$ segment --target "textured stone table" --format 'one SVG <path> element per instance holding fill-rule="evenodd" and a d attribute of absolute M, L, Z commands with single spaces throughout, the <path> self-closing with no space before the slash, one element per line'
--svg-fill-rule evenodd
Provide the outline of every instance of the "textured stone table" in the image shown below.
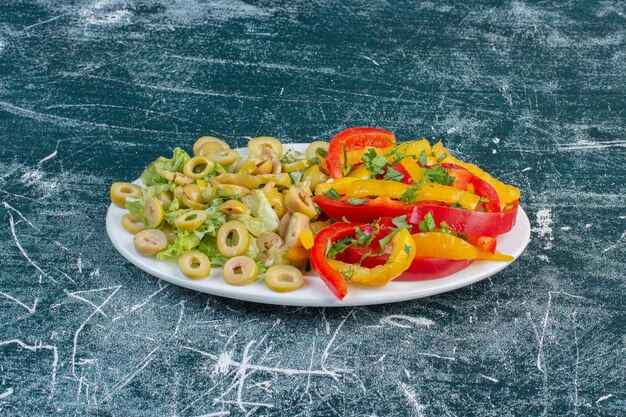
<path fill-rule="evenodd" d="M 526 3 L 340 2 L 210 1 L 7 1 L 0 4 L 0 415 L 149 415 L 176 416 L 301 415 L 306 416 L 625 415 L 624 303 L 626 227 L 626 8 L 623 1 Z M 532 242 L 518 262 L 486 281 L 448 294 L 391 305 L 345 309 L 281 308 L 220 299 L 167 285 L 133 267 L 116 252 L 106 237 L 104 220 L 111 181 L 135 179 L 146 164 L 175 146 L 189 146 L 202 133 L 226 138 L 233 146 L 245 144 L 248 137 L 269 133 L 286 141 L 328 140 L 336 131 L 361 124 L 389 128 L 405 140 L 424 136 L 442 140 L 458 155 L 487 167 L 499 177 L 520 187 L 533 227 Z"/>

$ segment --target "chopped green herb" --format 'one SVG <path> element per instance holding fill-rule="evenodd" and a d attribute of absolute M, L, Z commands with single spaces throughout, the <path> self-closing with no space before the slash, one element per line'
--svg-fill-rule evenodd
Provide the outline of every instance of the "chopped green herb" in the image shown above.
<path fill-rule="evenodd" d="M 424 216 L 424 220 L 422 220 L 419 224 L 419 228 L 422 233 L 426 233 L 434 231 L 436 228 L 435 220 L 430 212 L 429 212 Z"/>
<path fill-rule="evenodd" d="M 353 277 L 355 270 L 354 266 L 352 264 L 348 269 L 340 271 L 341 275 L 343 276 L 346 281 L 351 281 Z"/>
<path fill-rule="evenodd" d="M 347 149 L 345 143 L 343 145 L 343 161 L 344 159 L 343 168 L 343 172 L 344 176 L 349 174 L 352 168 L 352 164 L 348 164 L 347 151 Z"/>
<path fill-rule="evenodd" d="M 442 160 L 446 158 L 447 155 L 444 153 L 443 153 L 437 158 L 437 162 L 440 163 L 441 163 Z"/>
<path fill-rule="evenodd" d="M 324 195 L 333 199 L 339 199 L 340 197 L 339 193 L 333 188 L 331 187 L 328 191 L 324 193 Z"/>
<path fill-rule="evenodd" d="M 350 198 L 346 201 L 350 204 L 355 206 L 368 204 L 370 201 L 371 200 L 356 198 Z"/>
<path fill-rule="evenodd" d="M 418 196 L 418 191 L 422 189 L 421 188 L 418 183 L 413 185 L 413 186 L 409 188 L 400 196 L 400 200 L 408 204 L 412 203 L 416 200 Z"/>
<path fill-rule="evenodd" d="M 399 151 L 400 147 L 404 146 L 404 144 L 399 144 L 401 145 L 396 145 L 391 151 L 386 154 L 385 155 L 386 158 L 392 157 L 393 155 L 394 159 L 391 163 L 391 165 L 398 163 L 402 160 L 408 156 L 403 152 Z"/>
<path fill-rule="evenodd" d="M 449 205 L 450 208 L 462 208 L 462 205 L 459 203 L 457 202 Z"/>
<path fill-rule="evenodd" d="M 372 255 L 372 253 L 370 250 L 363 255 L 359 261 L 358 265 L 361 266 L 363 261 L 368 257 Z"/>
<path fill-rule="evenodd" d="M 413 248 L 409 245 L 405 244 L 404 247 L 404 249 L 408 256 L 413 250 Z"/>
<path fill-rule="evenodd" d="M 397 228 L 402 229 L 406 229 L 411 228 L 411 225 L 407 223 L 406 218 L 406 216 L 399 216 L 392 219 L 392 222 Z"/>
<path fill-rule="evenodd" d="M 490 198 L 482 197 L 479 199 L 479 203 L 486 203 L 491 202 Z"/>
<path fill-rule="evenodd" d="M 377 154 L 374 148 L 369 148 L 368 152 L 363 155 L 362 160 L 367 169 L 372 172 L 372 175 L 375 176 L 382 174 L 385 170 L 388 164 L 386 158 L 382 156 Z"/>
<path fill-rule="evenodd" d="M 328 240 L 327 241 L 325 251 L 325 257 L 328 257 L 328 255 L 332 248 L 332 243 L 330 239 Z"/>
<path fill-rule="evenodd" d="M 327 155 L 327 151 L 323 148 L 319 147 L 316 149 L 316 153 L 320 155 L 321 157 L 325 158 Z"/>
<path fill-rule="evenodd" d="M 368 246 L 372 241 L 374 237 L 374 235 L 368 235 L 363 232 L 360 228 L 361 227 L 355 227 L 355 230 L 356 240 L 354 240 L 354 243 L 361 246 Z"/>
<path fill-rule="evenodd" d="M 440 224 L 440 232 L 444 234 L 451 234 L 453 233 L 448 224 L 444 221 L 443 220 Z"/>
<path fill-rule="evenodd" d="M 349 222 L 349 220 L 344 216 L 343 215 L 341 220 L 344 222 Z"/>
<path fill-rule="evenodd" d="M 422 169 L 423 173 L 422 183 L 430 182 L 448 186 L 451 185 L 454 180 L 454 177 L 448 175 L 446 170 L 442 167 L 438 165 L 434 165 L 428 169 Z"/>
<path fill-rule="evenodd" d="M 418 162 L 422 167 L 426 165 L 427 163 L 427 156 L 425 152 L 425 151 L 422 150 L 418 158 Z"/>
<path fill-rule="evenodd" d="M 329 249 L 327 243 L 327 249 L 326 257 L 330 259 L 335 259 L 336 255 L 346 250 L 351 244 L 351 237 L 340 239 L 340 240 L 331 245 Z"/>
<path fill-rule="evenodd" d="M 401 230 L 405 229 L 409 229 L 412 227 L 406 221 L 406 216 L 399 216 L 392 219 L 392 223 L 397 227 L 392 229 L 391 233 L 390 233 L 384 237 L 379 241 L 380 247 L 384 250 L 391 240 L 394 235 Z"/>
<path fill-rule="evenodd" d="M 395 181 L 401 181 L 404 177 L 404 175 L 390 166 L 391 167 L 388 167 L 386 172 L 383 179 L 387 179 Z"/>

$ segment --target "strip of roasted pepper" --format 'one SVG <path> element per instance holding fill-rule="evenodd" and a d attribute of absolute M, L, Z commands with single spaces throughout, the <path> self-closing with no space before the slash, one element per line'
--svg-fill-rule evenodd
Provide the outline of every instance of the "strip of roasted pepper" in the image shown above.
<path fill-rule="evenodd" d="M 348 289 L 347 283 L 343 275 L 331 266 L 326 258 L 326 250 L 328 242 L 333 243 L 342 238 L 355 234 L 355 227 L 361 227 L 362 223 L 337 222 L 321 230 L 315 238 L 313 247 L 311 250 L 311 264 L 312 266 L 336 297 L 341 300 L 347 295 Z"/>
<path fill-rule="evenodd" d="M 438 184 L 420 184 L 420 189 L 416 190 L 411 199 L 411 202 L 424 201 L 437 201 L 449 204 L 459 203 L 463 208 L 474 210 L 480 201 L 480 197 L 478 195 L 451 187 Z M 388 180 L 357 180 L 348 185 L 346 193 L 347 197 L 361 198 L 371 196 L 384 196 L 399 200 L 402 196 L 411 186 L 400 182 Z"/>
<path fill-rule="evenodd" d="M 520 190 L 513 186 L 504 183 L 494 178 L 489 174 L 474 164 L 464 162 L 452 156 L 449 151 L 444 148 L 442 143 L 439 142 L 433 146 L 433 151 L 439 160 L 442 155 L 447 155 L 440 160 L 441 163 L 450 163 L 458 165 L 466 169 L 480 179 L 491 185 L 496 191 L 500 200 L 501 208 L 514 201 L 519 200 L 520 196 Z"/>
<path fill-rule="evenodd" d="M 453 235 L 436 232 L 431 232 L 427 233 L 420 233 L 412 235 L 417 252 L 420 257 L 430 257 L 451 259 L 458 260 L 464 259 L 485 260 L 502 261 L 509 262 L 514 259 L 512 256 L 506 255 L 499 252 L 491 253 L 481 248 L 477 247 L 462 239 Z"/>
<path fill-rule="evenodd" d="M 383 286 L 400 275 L 409 268 L 416 254 L 416 248 L 415 243 L 407 229 L 403 229 L 395 233 L 391 240 L 392 250 L 389 256 L 390 262 L 373 268 L 368 268 L 355 264 L 350 264 L 328 258 L 327 262 L 330 266 L 349 282 L 371 287 Z"/>

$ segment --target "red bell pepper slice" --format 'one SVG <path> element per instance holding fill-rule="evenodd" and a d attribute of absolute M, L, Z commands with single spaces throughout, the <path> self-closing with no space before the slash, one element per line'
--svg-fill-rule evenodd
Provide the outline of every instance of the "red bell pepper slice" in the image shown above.
<path fill-rule="evenodd" d="M 338 222 L 322 229 L 315 238 L 313 247 L 311 250 L 311 265 L 324 281 L 328 287 L 339 300 L 342 300 L 346 295 L 348 291 L 348 286 L 345 278 L 328 264 L 325 254 L 328 240 L 332 243 L 344 237 L 354 235 L 355 231 L 355 227 L 362 226 L 361 223 Z"/>
<path fill-rule="evenodd" d="M 340 220 L 344 217 L 350 221 L 363 222 L 370 222 L 382 217 L 395 217 L 408 214 L 412 211 L 414 206 L 406 204 L 400 201 L 390 199 L 389 197 L 380 197 L 372 199 L 362 199 L 369 201 L 367 204 L 353 205 L 347 202 L 346 198 L 336 199 L 322 195 L 312 197 L 316 204 L 332 219 Z"/>
<path fill-rule="evenodd" d="M 512 210 L 504 212 L 487 212 L 467 210 L 429 203 L 421 205 L 415 205 L 411 214 L 406 220 L 411 224 L 418 225 L 424 218 L 427 213 L 431 213 L 437 226 L 444 220 L 451 230 L 461 233 L 472 234 L 484 236 L 496 236 L 507 232 L 511 230 L 515 224 L 517 215 L 518 207 L 516 203 Z"/>
<path fill-rule="evenodd" d="M 514 204 L 513 210 L 502 212 L 483 212 L 452 208 L 444 204 L 433 202 L 428 202 L 410 205 L 387 197 L 379 197 L 372 199 L 362 199 L 368 201 L 368 204 L 352 205 L 345 199 L 335 199 L 322 195 L 318 195 L 313 198 L 316 204 L 321 208 L 323 212 L 331 218 L 338 220 L 345 218 L 349 221 L 366 222 L 371 222 L 382 217 L 395 217 L 409 214 L 406 221 L 417 226 L 423 220 L 425 215 L 430 212 L 438 226 L 444 220 L 453 231 L 484 236 L 496 236 L 510 231 L 514 226 L 517 215 L 518 205 Z"/>
<path fill-rule="evenodd" d="M 442 163 L 441 166 L 447 169 L 449 174 L 455 177 L 455 180 L 452 185 L 453 187 L 458 188 L 464 186 L 466 188 L 459 188 L 465 190 L 470 183 L 474 186 L 474 193 L 489 200 L 489 201 L 482 203 L 485 210 L 489 212 L 501 212 L 499 197 L 494 187 L 485 181 L 477 177 L 466 169 L 458 165 L 450 163 Z M 459 183 L 457 183 L 457 178 L 459 179 Z"/>
<path fill-rule="evenodd" d="M 339 178 L 343 177 L 343 164 L 344 152 L 348 152 L 368 148 L 383 148 L 395 145 L 396 141 L 396 137 L 392 132 L 377 128 L 361 127 L 359 128 L 351 128 L 343 130 L 333 137 L 330 142 L 326 157 L 326 162 L 330 175 L 334 178 Z"/>
<path fill-rule="evenodd" d="M 492 253 L 495 253 L 497 246 L 497 238 L 494 236 L 484 236 L 471 234 L 467 234 L 467 241 L 472 244 Z"/>
<path fill-rule="evenodd" d="M 399 181 L 399 182 L 407 184 L 413 184 L 413 180 L 409 173 L 403 165 L 399 163 L 392 165 L 391 167 L 398 172 L 404 176 Z M 386 176 L 383 174 L 378 177 L 378 179 L 382 179 Z"/>

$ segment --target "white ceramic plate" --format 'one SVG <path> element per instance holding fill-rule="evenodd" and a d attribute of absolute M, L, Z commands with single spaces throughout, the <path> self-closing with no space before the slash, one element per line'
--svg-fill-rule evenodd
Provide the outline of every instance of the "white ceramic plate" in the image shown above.
<path fill-rule="evenodd" d="M 269 290 L 262 281 L 243 287 L 236 287 L 225 283 L 222 278 L 220 269 L 214 267 L 209 278 L 198 280 L 192 280 L 184 276 L 179 270 L 175 260 L 159 261 L 154 258 L 140 256 L 134 249 L 133 236 L 124 230 L 121 225 L 121 218 L 127 211 L 110 204 L 107 214 L 106 225 L 108 234 L 115 248 L 130 262 L 145 272 L 176 285 L 202 292 L 234 299 L 277 305 L 334 307 L 367 305 L 387 303 L 416 299 L 446 292 L 470 285 L 491 276 L 505 268 L 510 263 L 490 261 L 476 261 L 464 269 L 447 277 L 433 280 L 410 282 L 392 282 L 381 288 L 368 288 L 351 285 L 348 294 L 343 301 L 337 300 L 320 278 L 312 271 L 305 276 L 306 284 L 302 289 L 288 293 L 279 293 Z M 498 237 L 498 250 L 518 258 L 528 244 L 530 236 L 530 222 L 521 206 L 518 211 L 516 224 L 510 232 Z M 286 149 L 293 148 L 303 152 L 308 144 L 285 145 Z M 238 149 L 243 154 L 247 153 L 245 149 Z"/>

